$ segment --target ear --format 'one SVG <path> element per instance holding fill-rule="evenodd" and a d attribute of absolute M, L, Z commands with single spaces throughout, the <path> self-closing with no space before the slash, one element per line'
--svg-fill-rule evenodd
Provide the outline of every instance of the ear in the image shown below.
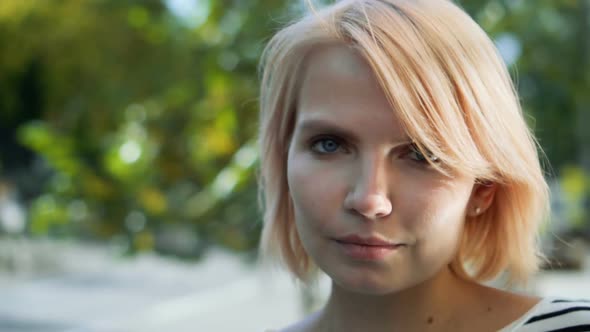
<path fill-rule="evenodd" d="M 469 204 L 467 207 L 466 215 L 470 217 L 476 217 L 482 214 L 490 207 L 493 202 L 497 188 L 497 184 L 492 182 L 485 182 L 481 183 L 476 183 L 473 188 Z"/>

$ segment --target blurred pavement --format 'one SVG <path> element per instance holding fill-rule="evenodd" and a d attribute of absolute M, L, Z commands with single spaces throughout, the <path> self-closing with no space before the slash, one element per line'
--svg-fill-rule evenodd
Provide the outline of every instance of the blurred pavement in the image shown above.
<path fill-rule="evenodd" d="M 133 259 L 113 259 L 112 254 L 103 249 L 87 249 L 81 250 L 68 250 L 60 256 L 68 271 L 41 278 L 0 276 L 0 332 L 87 332 L 216 331 L 263 331 L 267 329 L 281 327 L 297 319 L 301 314 L 301 296 L 289 277 L 284 273 L 261 268 L 244 262 L 234 255 L 220 251 L 213 251 L 200 264 L 190 264 L 150 255 L 142 255 Z M 534 282 L 534 291 L 540 295 L 590 299 L 590 254 L 585 272 L 545 272 Z M 325 279 L 319 286 L 320 298 L 328 293 Z"/>

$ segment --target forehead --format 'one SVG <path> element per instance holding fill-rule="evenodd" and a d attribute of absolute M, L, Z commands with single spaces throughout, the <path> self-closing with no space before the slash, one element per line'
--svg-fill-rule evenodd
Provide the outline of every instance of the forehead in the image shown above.
<path fill-rule="evenodd" d="M 346 127 L 386 134 L 398 138 L 403 132 L 401 125 L 383 91 L 371 67 L 358 51 L 350 47 L 342 45 L 325 45 L 315 49 L 309 54 L 302 75 L 300 94 L 298 98 L 297 125 L 314 120 L 321 120 L 334 122 Z"/>
<path fill-rule="evenodd" d="M 366 80 L 373 78 L 372 70 L 367 62 L 357 50 L 350 46 L 339 44 L 326 44 L 318 46 L 311 50 L 308 55 L 306 76 L 315 74 L 322 75 L 339 75 L 344 78 L 349 77 Z"/>

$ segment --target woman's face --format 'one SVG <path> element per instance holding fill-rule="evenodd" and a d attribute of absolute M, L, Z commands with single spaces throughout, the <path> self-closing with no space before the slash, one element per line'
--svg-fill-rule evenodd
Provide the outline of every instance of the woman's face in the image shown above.
<path fill-rule="evenodd" d="M 325 46 L 314 51 L 309 58 L 302 82 L 298 112 L 293 136 L 288 153 L 288 183 L 293 204 L 296 227 L 304 248 L 316 264 L 339 286 L 352 291 L 370 294 L 384 294 L 406 289 L 433 277 L 451 262 L 457 249 L 465 214 L 474 185 L 474 178 L 458 175 L 449 178 L 436 171 L 424 158 L 436 160 L 435 156 L 421 154 L 408 138 L 367 63 L 355 50 L 342 46 Z"/>

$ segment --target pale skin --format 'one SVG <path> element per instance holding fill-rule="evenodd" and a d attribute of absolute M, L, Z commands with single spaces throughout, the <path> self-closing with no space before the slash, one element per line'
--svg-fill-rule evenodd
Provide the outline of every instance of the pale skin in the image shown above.
<path fill-rule="evenodd" d="M 288 153 L 287 170 L 290 194 L 293 202 L 297 232 L 305 249 L 317 266 L 332 279 L 332 292 L 324 309 L 283 331 L 371 331 L 497 331 L 522 315 L 538 302 L 538 298 L 514 294 L 460 279 L 447 266 L 455 255 L 462 228 L 468 217 L 484 212 L 493 201 L 496 186 L 477 184 L 472 176 L 458 174 L 448 177 L 435 170 L 424 158 L 436 161 L 436 156 L 420 154 L 406 134 L 365 60 L 354 49 L 340 45 L 318 47 L 309 56 L 302 78 L 295 127 Z M 377 259 L 359 259 L 349 256 L 335 239 L 349 235 L 380 238 L 396 244 L 396 249 Z"/>

